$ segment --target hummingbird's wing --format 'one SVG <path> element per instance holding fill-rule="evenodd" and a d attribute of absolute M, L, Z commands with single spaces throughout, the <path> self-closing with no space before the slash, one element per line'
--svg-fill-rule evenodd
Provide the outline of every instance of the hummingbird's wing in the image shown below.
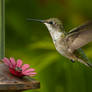
<path fill-rule="evenodd" d="M 89 22 L 81 26 L 70 31 L 67 35 L 65 39 L 69 47 L 68 47 L 71 52 L 73 52 L 77 49 L 85 45 L 89 42 L 92 41 L 92 22 Z"/>

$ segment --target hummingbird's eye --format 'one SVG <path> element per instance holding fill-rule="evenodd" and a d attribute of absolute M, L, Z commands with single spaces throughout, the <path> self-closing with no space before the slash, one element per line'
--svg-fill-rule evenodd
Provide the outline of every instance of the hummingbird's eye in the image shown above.
<path fill-rule="evenodd" d="M 50 24 L 54 24 L 51 20 L 49 23 Z"/>

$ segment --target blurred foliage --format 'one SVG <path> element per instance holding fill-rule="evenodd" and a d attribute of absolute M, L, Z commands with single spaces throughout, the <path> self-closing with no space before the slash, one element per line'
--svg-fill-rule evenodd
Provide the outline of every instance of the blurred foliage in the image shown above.
<path fill-rule="evenodd" d="M 32 18 L 41 19 L 45 19 L 53 17 L 57 17 L 61 19 L 63 21 L 65 29 L 67 31 L 87 21 L 92 19 L 92 0 L 5 0 L 6 20 L 6 56 L 9 57 L 15 57 L 16 59 L 21 58 L 24 62 L 25 63 L 29 63 L 32 67 L 36 68 L 36 70 L 38 74 L 36 78 L 37 79 L 39 80 L 41 84 L 41 88 L 36 90 L 29 90 L 24 92 L 91 92 L 92 88 L 92 70 L 87 68 L 87 67 L 82 64 L 78 63 L 77 62 L 73 64 L 69 60 L 62 56 L 56 51 L 51 38 L 47 29 L 43 24 L 36 22 L 28 22 L 26 19 L 30 17 Z M 84 51 L 91 61 L 92 59 L 92 43 L 89 43 L 87 46 L 83 47 Z"/>

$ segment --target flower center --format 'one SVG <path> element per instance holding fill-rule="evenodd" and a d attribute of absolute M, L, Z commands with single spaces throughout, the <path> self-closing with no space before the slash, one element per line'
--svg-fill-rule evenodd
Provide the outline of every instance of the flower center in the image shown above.
<path fill-rule="evenodd" d="M 15 67 L 15 71 L 20 72 L 22 72 L 22 69 L 19 67 Z"/>

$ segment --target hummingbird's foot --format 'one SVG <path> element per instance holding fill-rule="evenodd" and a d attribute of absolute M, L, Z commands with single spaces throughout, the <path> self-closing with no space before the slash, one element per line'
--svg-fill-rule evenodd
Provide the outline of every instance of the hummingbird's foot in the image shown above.
<path fill-rule="evenodd" d="M 71 59 L 71 62 L 74 63 L 75 61 Z"/>

